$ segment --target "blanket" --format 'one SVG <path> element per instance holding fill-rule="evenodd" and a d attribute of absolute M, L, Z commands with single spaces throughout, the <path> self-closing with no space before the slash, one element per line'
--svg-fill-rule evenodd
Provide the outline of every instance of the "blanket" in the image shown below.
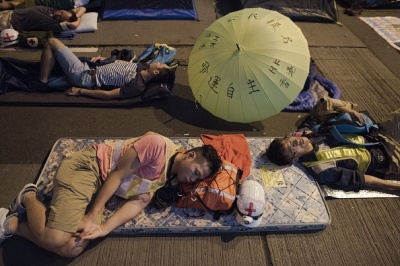
<path fill-rule="evenodd" d="M 394 48 L 399 51 L 400 51 L 400 18 L 387 16 L 388 17 L 359 17 L 359 18 L 371 27 Z"/>
<path fill-rule="evenodd" d="M 312 110 L 320 98 L 325 98 L 325 97 L 337 99 L 341 99 L 341 91 L 338 86 L 331 81 L 324 77 L 320 75 L 316 74 L 316 66 L 313 59 L 310 64 L 310 70 L 303 89 L 292 103 L 283 110 L 286 111 L 308 112 Z"/>

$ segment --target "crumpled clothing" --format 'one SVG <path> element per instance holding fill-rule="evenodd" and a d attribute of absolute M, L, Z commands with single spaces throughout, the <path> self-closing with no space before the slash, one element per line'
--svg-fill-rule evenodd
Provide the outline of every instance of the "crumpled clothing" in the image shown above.
<path fill-rule="evenodd" d="M 243 171 L 243 174 L 240 180 L 240 184 L 249 176 L 252 163 L 250 152 L 245 136 L 242 134 L 224 134 L 217 136 L 216 135 L 202 134 L 201 138 L 204 144 L 211 145 L 215 148 L 222 159 L 228 161 L 232 163 Z"/>

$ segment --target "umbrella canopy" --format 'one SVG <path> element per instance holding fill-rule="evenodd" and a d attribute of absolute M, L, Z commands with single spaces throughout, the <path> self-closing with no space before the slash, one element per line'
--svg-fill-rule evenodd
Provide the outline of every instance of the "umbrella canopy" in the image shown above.
<path fill-rule="evenodd" d="M 307 41 L 299 28 L 287 17 L 277 12 L 261 8 L 247 8 L 229 14 L 217 20 L 207 28 L 197 40 L 190 54 L 188 70 L 189 82 L 196 100 L 207 110 L 214 115 L 228 121 L 245 123 L 262 120 L 278 113 L 292 102 L 303 88 L 307 76 L 309 71 L 310 55 Z"/>

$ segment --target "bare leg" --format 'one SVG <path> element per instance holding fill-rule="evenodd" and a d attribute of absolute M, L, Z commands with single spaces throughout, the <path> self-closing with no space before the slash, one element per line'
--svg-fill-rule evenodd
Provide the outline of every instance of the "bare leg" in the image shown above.
<path fill-rule="evenodd" d="M 41 65 L 39 78 L 40 82 L 45 83 L 47 83 L 55 64 L 55 60 L 54 53 L 56 50 L 61 48 L 65 46 L 61 41 L 55 38 L 51 38 L 45 43 L 41 56 Z"/>
<path fill-rule="evenodd" d="M 385 190 L 394 191 L 400 191 L 400 184 L 396 183 L 390 182 L 386 180 L 381 179 L 374 176 L 369 175 L 365 175 L 365 186 L 373 188 L 377 188 Z"/>
<path fill-rule="evenodd" d="M 24 204 L 27 210 L 27 221 L 20 221 L 17 225 L 17 230 L 15 223 L 18 223 L 17 218 L 10 220 L 9 227 L 12 233 L 23 237 L 31 241 L 44 249 L 65 257 L 75 257 L 81 253 L 87 245 L 89 241 L 79 241 L 69 233 L 59 230 L 46 227 L 46 208 L 36 197 L 35 193 L 29 193 L 24 198 Z"/>

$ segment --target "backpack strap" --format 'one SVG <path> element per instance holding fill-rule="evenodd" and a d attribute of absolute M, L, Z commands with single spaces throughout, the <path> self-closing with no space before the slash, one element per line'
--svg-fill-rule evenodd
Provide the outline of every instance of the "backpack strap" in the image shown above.
<path fill-rule="evenodd" d="M 331 135 L 338 141 L 342 143 L 347 144 L 359 146 L 372 146 L 381 144 L 379 142 L 369 143 L 359 143 L 351 141 L 343 136 L 339 131 L 337 128 L 337 126 L 332 126 L 331 131 Z"/>
<path fill-rule="evenodd" d="M 378 129 L 379 127 L 366 115 L 361 113 L 364 119 L 365 123 L 363 124 L 357 121 L 354 121 L 352 117 L 349 113 L 342 113 L 332 118 L 325 122 L 315 125 L 312 129 L 313 132 L 322 133 L 329 133 L 338 141 L 342 143 L 347 144 L 361 146 L 369 146 L 378 145 L 380 142 L 370 143 L 357 143 L 350 140 L 342 136 L 342 134 L 351 134 L 362 135 L 366 133 L 370 132 L 371 129 Z"/>

